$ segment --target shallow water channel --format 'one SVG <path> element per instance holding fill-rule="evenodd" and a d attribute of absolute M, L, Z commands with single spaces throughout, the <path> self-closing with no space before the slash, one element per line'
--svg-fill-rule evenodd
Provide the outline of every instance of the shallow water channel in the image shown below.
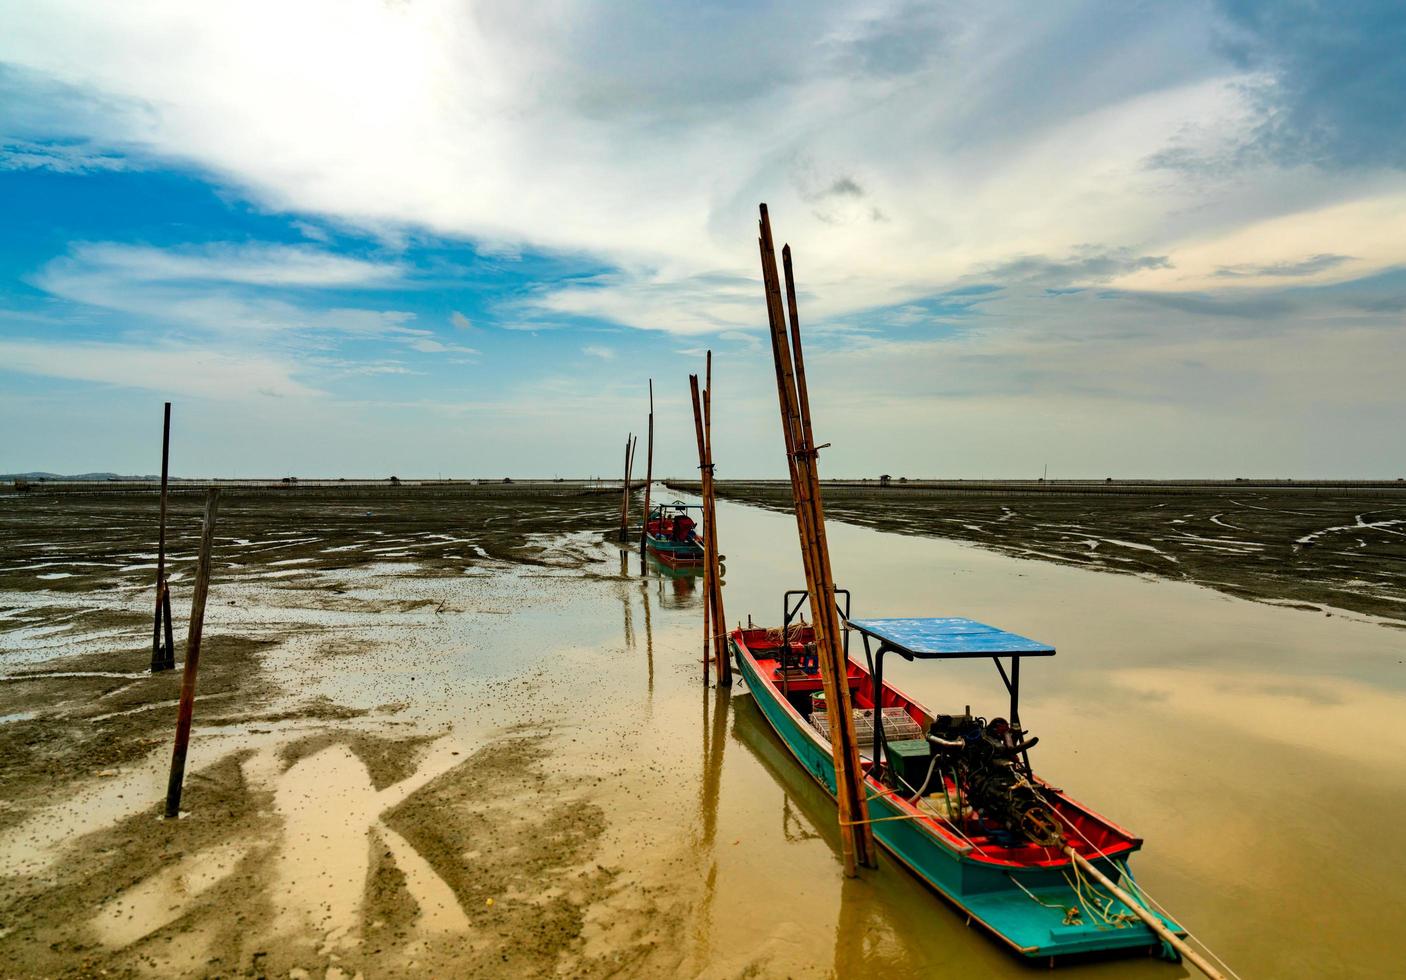
<path fill-rule="evenodd" d="M 1406 857 L 1398 820 L 1406 808 L 1406 633 L 1377 623 L 1238 600 L 1195 586 L 1018 560 L 954 542 L 889 534 L 832 523 L 828 535 L 837 585 L 853 590 L 854 616 L 964 615 L 1052 643 L 1060 650 L 1053 659 L 1026 659 L 1022 687 L 1022 722 L 1042 739 L 1031 760 L 1039 773 L 1147 840 L 1133 866 L 1145 888 L 1245 977 L 1385 976 L 1403 963 L 1394 924 L 1406 923 L 1406 897 L 1398 882 Z M 719 962 L 739 965 L 756 956 L 771 969 L 922 975 L 960 967 L 984 975 L 1023 975 L 1027 969 L 889 860 L 854 882 L 839 875 L 833 805 L 786 753 L 744 690 L 737 690 L 721 723 L 695 704 L 695 738 L 707 757 L 704 807 L 716 806 L 717 829 L 710 836 L 717 863 L 711 914 L 696 927 Z M 724 503 L 718 508 L 729 617 L 779 621 L 782 589 L 803 587 L 792 518 Z M 990 662 L 894 662 L 890 679 L 935 710 L 1003 713 L 1005 689 Z M 1178 976 L 1184 969 L 1154 960 L 1070 967 L 1066 976 Z M 692 608 L 653 614 L 673 634 L 680 615 L 698 617 Z M 706 746 L 705 722 L 726 733 L 721 746 Z"/>

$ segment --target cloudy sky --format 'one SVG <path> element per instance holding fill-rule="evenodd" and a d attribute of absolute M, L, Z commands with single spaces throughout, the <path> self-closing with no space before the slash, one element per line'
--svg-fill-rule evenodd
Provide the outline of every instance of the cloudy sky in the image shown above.
<path fill-rule="evenodd" d="M 1034 3 L 473 3 L 463 0 L 75 3 L 0 3 L 0 470 L 156 471 L 161 401 L 174 401 L 173 470 L 186 475 L 583 475 L 615 472 L 627 429 L 643 429 L 648 376 L 658 391 L 659 471 L 691 472 L 687 376 L 714 349 L 719 476 L 784 474 L 755 240 L 757 202 L 768 201 L 778 238 L 794 248 L 817 428 L 825 475 L 1050 476 L 1397 476 L 1406 471 L 1406 18 L 1398 2 Z"/>

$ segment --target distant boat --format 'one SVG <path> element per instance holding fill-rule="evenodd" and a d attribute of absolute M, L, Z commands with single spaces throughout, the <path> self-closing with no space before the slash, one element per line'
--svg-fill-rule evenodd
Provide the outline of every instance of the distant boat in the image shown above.
<path fill-rule="evenodd" d="M 701 511 L 702 507 L 698 505 L 688 505 L 679 499 L 671 503 L 657 505 L 651 508 L 646 520 L 645 531 L 647 550 L 660 561 L 672 567 L 703 566 L 705 554 L 702 539 L 697 530 L 699 524 L 689 516 L 689 511 Z"/>
<path fill-rule="evenodd" d="M 1069 847 L 1145 906 L 1126 861 L 1143 841 L 1038 777 L 1029 769 L 1028 752 L 1039 739 L 1026 739 L 1019 723 L 1019 660 L 1024 656 L 1053 656 L 1054 648 L 964 618 L 846 620 L 863 639 L 868 667 L 846 658 L 867 801 L 867 817 L 876 840 L 899 862 L 1020 955 L 1034 958 L 1156 949 L 1174 960 L 1177 954 L 1063 850 Z M 791 623 L 790 593 L 782 630 L 748 627 L 729 634 L 738 665 L 765 718 L 804 769 L 834 797 L 836 786 L 826 704 L 810 625 Z M 994 658 L 1009 695 L 1009 719 L 972 716 L 969 707 L 946 715 L 933 712 L 883 680 L 883 656 L 888 651 L 913 659 Z M 1169 918 L 1159 921 L 1178 937 L 1186 932 Z M 1009 674 L 999 658 L 1011 657 Z"/>

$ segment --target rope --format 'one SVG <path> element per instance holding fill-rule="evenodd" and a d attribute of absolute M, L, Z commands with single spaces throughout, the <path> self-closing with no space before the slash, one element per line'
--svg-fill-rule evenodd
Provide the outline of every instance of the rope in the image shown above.
<path fill-rule="evenodd" d="M 1059 910 L 1065 913 L 1063 924 L 1067 926 L 1082 926 L 1080 908 L 1072 906 L 1067 907 L 1054 903 L 1045 902 L 1027 888 L 1011 873 L 1007 872 L 1007 877 L 1025 894 L 1038 904 L 1046 908 Z"/>
<path fill-rule="evenodd" d="M 1096 856 L 1108 860 L 1121 870 L 1134 885 L 1134 896 L 1147 899 L 1147 903 L 1167 918 L 1175 920 L 1170 912 L 1134 880 L 1125 862 L 1121 865 L 1085 836 L 1075 823 L 1063 814 L 1042 795 L 1035 791 L 1056 816 L 1067 824 L 1092 850 Z M 1237 973 L 1201 939 L 1186 928 L 1186 937 L 1188 941 L 1194 942 L 1230 976 L 1236 980 L 1242 980 Z"/>

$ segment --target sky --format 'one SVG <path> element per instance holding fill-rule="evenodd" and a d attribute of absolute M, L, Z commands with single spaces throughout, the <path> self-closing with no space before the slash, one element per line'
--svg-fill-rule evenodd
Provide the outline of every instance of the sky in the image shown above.
<path fill-rule="evenodd" d="M 872 2 L 638 3 L 345 0 L 103 3 L 0 3 L 0 471 L 156 473 L 162 401 L 173 401 L 172 472 L 187 476 L 414 477 L 619 476 L 626 433 L 644 431 L 650 377 L 656 390 L 656 474 L 697 472 L 687 380 L 714 351 L 714 452 L 719 479 L 785 475 L 756 243 L 757 204 L 767 201 L 777 241 L 793 246 L 815 425 L 824 477 L 1189 477 L 1394 478 L 1406 474 L 1406 14 L 1398 2 Z"/>

